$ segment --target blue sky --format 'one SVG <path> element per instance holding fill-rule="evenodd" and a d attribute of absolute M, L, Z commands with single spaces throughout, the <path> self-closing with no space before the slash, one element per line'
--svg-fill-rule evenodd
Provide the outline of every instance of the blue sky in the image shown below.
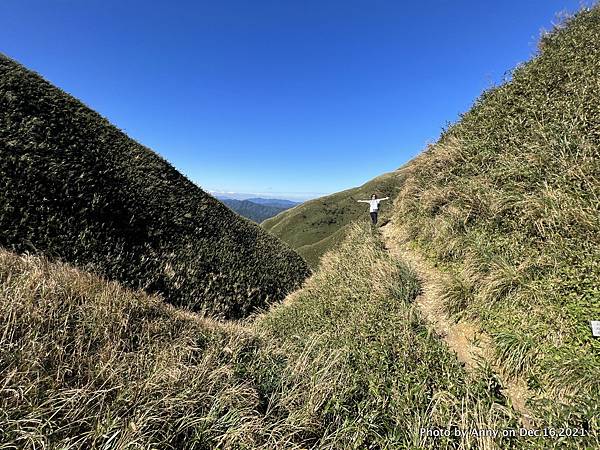
<path fill-rule="evenodd" d="M 442 1 L 412 2 L 368 0 L 243 1 L 23 0 L 0 1 L 0 51 L 26 65 L 105 116 L 132 137 L 158 152 L 196 183 L 211 191 L 245 192 L 289 198 L 305 198 L 349 188 L 402 165 L 437 138 L 442 128 L 465 112 L 482 90 L 501 81 L 506 71 L 533 56 L 541 29 L 550 29 L 560 11 L 577 11 L 581 0 Z"/>

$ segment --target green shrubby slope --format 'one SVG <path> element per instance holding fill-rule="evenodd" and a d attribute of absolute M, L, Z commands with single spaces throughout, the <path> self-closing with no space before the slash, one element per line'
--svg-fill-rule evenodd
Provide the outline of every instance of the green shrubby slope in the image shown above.
<path fill-rule="evenodd" d="M 444 133 L 440 140 L 402 170 L 406 180 L 395 204 L 395 223 L 402 229 L 398 238 L 413 240 L 454 276 L 446 289 L 446 307 L 451 313 L 478 319 L 495 341 L 498 358 L 508 373 L 525 377 L 532 389 L 552 405 L 563 403 L 572 422 L 588 427 L 598 419 L 600 394 L 600 341 L 592 337 L 589 320 L 600 320 L 600 10 L 599 6 L 581 12 L 541 39 L 539 54 L 531 61 L 517 68 L 508 82 L 483 94 L 470 111 Z"/>
<path fill-rule="evenodd" d="M 388 196 L 392 198 L 397 194 L 400 182 L 399 173 L 392 172 L 377 177 L 361 186 L 305 202 L 293 208 L 263 222 L 262 227 L 287 243 L 308 261 L 313 268 L 318 266 L 320 257 L 327 251 L 334 248 L 343 240 L 349 224 L 358 219 L 369 220 L 368 205 L 355 201 L 359 199 L 368 199 L 374 192 L 380 197 Z M 385 223 L 391 210 L 391 200 L 380 204 L 380 220 Z"/>
<path fill-rule="evenodd" d="M 55 257 L 121 282 L 128 286 L 161 293 L 174 304 L 229 317 L 241 317 L 253 310 L 278 300 L 299 286 L 309 272 L 305 262 L 284 244 L 266 233 L 259 227 L 233 213 L 222 204 L 196 186 L 155 153 L 135 142 L 81 103 L 8 58 L 0 55 L 0 246 L 20 252 L 29 251 Z"/>

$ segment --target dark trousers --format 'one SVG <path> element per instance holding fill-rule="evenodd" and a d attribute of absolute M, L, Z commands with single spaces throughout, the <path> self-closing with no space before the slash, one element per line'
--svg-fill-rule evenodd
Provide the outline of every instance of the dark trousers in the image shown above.
<path fill-rule="evenodd" d="M 377 224 L 378 213 L 376 212 L 370 212 L 370 214 L 373 225 Z"/>

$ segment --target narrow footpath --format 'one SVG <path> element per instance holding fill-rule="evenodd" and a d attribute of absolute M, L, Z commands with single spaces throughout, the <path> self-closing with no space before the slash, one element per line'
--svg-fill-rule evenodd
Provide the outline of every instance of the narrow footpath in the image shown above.
<path fill-rule="evenodd" d="M 421 283 L 422 289 L 415 301 L 426 321 L 431 324 L 437 335 L 445 341 L 448 346 L 457 356 L 469 372 L 473 372 L 483 363 L 487 363 L 492 370 L 497 374 L 503 388 L 502 392 L 509 400 L 512 406 L 521 416 L 521 425 L 527 428 L 533 426 L 533 419 L 526 405 L 526 401 L 531 395 L 524 380 L 506 377 L 500 367 L 494 363 L 492 341 L 480 328 L 477 323 L 462 319 L 457 322 L 449 316 L 444 307 L 440 290 L 441 282 L 447 275 L 437 269 L 420 255 L 391 236 L 393 225 L 389 222 L 380 228 L 387 249 L 391 255 L 404 261 L 416 272 Z"/>

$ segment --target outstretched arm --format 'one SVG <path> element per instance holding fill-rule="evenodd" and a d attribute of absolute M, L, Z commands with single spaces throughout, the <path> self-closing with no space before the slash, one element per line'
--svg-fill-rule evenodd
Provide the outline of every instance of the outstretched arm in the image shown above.
<path fill-rule="evenodd" d="M 382 201 L 390 199 L 388 198 L 390 197 L 385 197 L 378 200 Z"/>
<path fill-rule="evenodd" d="M 369 203 L 369 200 L 357 200 L 357 202 L 360 202 Z"/>

